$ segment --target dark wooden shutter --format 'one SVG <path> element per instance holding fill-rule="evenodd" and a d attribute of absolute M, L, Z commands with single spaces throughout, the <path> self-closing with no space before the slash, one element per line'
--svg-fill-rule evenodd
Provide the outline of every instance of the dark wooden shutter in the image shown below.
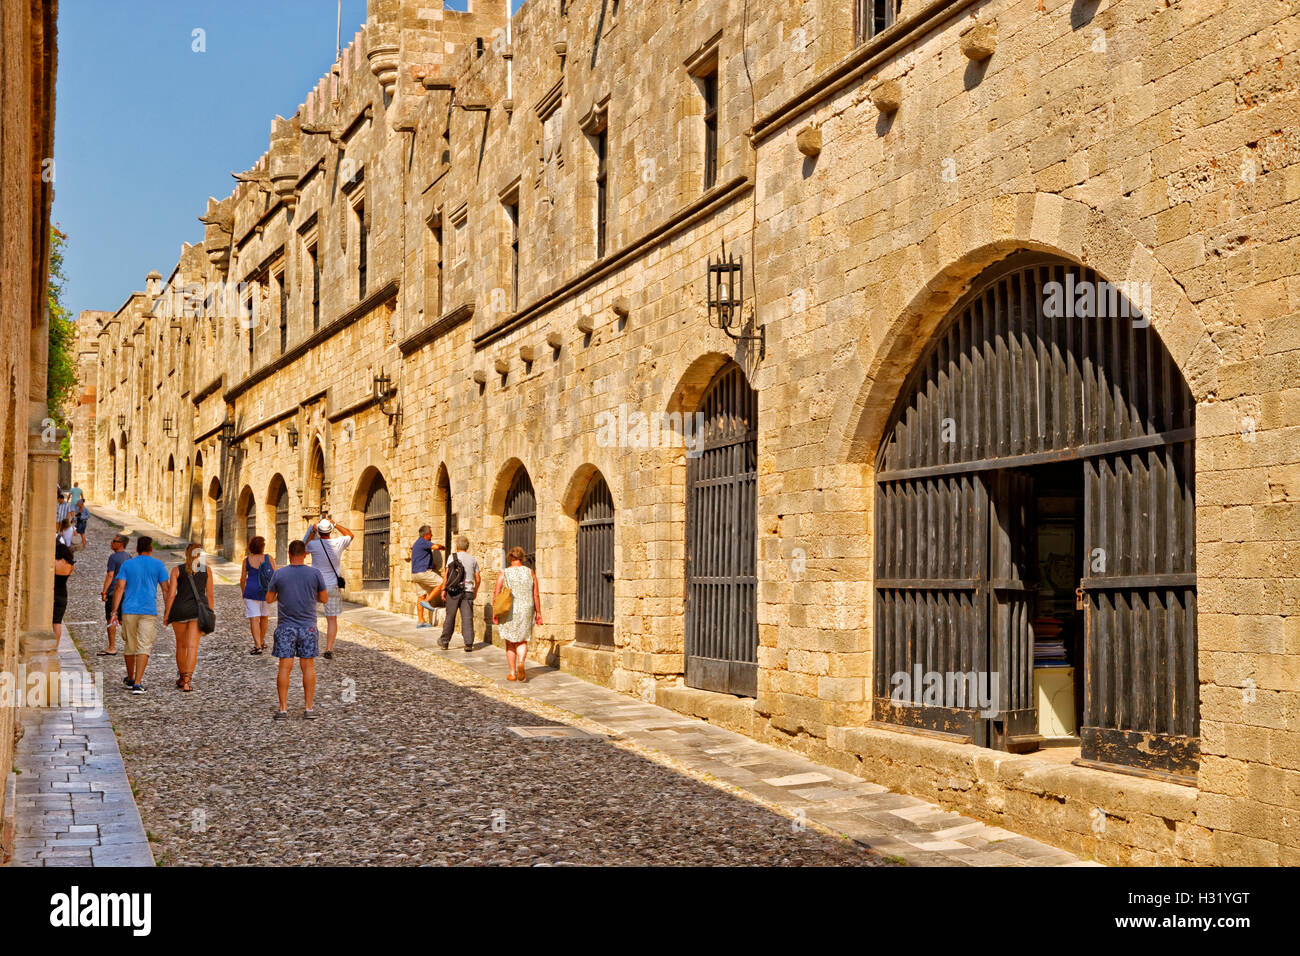
<path fill-rule="evenodd" d="M 390 496 L 383 476 L 375 476 L 367 497 L 364 518 L 363 561 L 363 588 L 383 588 L 388 586 L 389 578 Z"/>
<path fill-rule="evenodd" d="M 526 470 L 521 467 L 516 473 L 507 493 L 505 505 L 503 546 L 505 553 L 517 546 L 523 549 L 527 557 L 526 564 L 535 570 L 536 530 L 536 498 L 533 486 Z"/>
<path fill-rule="evenodd" d="M 750 697 L 757 695 L 756 537 L 757 529 L 757 395 L 738 366 L 730 363 L 716 375 L 702 398 L 703 446 L 700 456 L 687 458 L 687 515 L 685 649 L 687 686 Z"/>
<path fill-rule="evenodd" d="M 874 691 L 876 719 L 967 733 L 980 742 L 980 721 L 967 714 L 891 706 L 887 696 L 896 674 L 976 664 L 997 672 L 1000 682 L 997 714 L 986 731 L 990 745 L 1007 747 L 1031 730 L 1033 659 L 1030 557 L 1034 466 L 1077 460 L 1084 471 L 1084 651 L 1084 718 L 1081 730 L 1083 758 L 1187 775 L 1196 764 L 1197 704 L 1194 539 L 1194 400 L 1176 365 L 1129 295 L 1141 289 L 1116 289 L 1087 267 L 1021 253 L 986 271 L 942 325 L 904 384 L 877 457 L 875 670 Z M 1090 309 L 1072 309 L 1071 289 L 1095 290 Z M 1105 554 L 1104 571 L 1093 570 L 1097 551 Z"/>
<path fill-rule="evenodd" d="M 578 534 L 577 547 L 578 569 L 575 638 L 579 643 L 600 647 L 614 647 L 614 507 L 609 488 L 603 477 L 597 473 L 591 480 L 578 511 Z"/>

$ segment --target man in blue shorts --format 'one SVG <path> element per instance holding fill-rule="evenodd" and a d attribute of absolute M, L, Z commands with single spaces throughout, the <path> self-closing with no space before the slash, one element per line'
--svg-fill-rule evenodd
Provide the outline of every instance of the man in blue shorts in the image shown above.
<path fill-rule="evenodd" d="M 279 709 L 273 716 L 278 720 L 287 719 L 287 702 L 294 658 L 298 660 L 303 682 L 305 705 L 304 717 L 311 720 L 316 716 L 313 709 L 316 678 L 314 663 L 318 653 L 317 604 L 325 604 L 329 599 L 325 580 L 318 569 L 304 564 L 307 550 L 304 541 L 296 540 L 290 543 L 288 551 L 289 564 L 275 571 L 267 591 L 266 602 L 278 605 L 277 623 L 273 636 L 273 656 L 278 659 L 277 686 Z"/>

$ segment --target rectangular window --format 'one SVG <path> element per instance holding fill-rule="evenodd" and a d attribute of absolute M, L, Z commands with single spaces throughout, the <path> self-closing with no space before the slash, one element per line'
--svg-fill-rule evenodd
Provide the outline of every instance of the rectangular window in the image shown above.
<path fill-rule="evenodd" d="M 901 5 L 901 0 L 855 0 L 855 27 L 857 43 L 861 43 L 882 33 L 896 22 Z"/>
<path fill-rule="evenodd" d="M 279 292 L 280 351 L 282 355 L 287 350 L 288 328 L 288 292 L 285 272 L 281 272 L 275 277 L 278 284 Z"/>
<path fill-rule="evenodd" d="M 311 271 L 311 300 L 313 331 L 319 329 L 320 323 L 320 269 L 317 246 L 313 243 L 308 249 L 307 254 Z"/>
<path fill-rule="evenodd" d="M 358 279 L 359 299 L 364 299 L 367 288 L 368 230 L 365 212 L 365 202 L 360 202 L 355 207 L 357 217 L 359 238 L 358 247 Z"/>
<path fill-rule="evenodd" d="M 597 159 L 596 174 L 596 258 L 603 258 L 606 250 L 607 226 L 608 175 L 607 164 L 608 130 L 603 129 L 592 137 Z"/>
<path fill-rule="evenodd" d="M 430 247 L 428 252 L 431 271 L 428 277 L 433 294 L 432 309 L 433 317 L 440 317 L 445 310 L 444 301 L 444 259 L 443 230 L 440 222 L 430 227 Z"/>
<path fill-rule="evenodd" d="M 511 306 L 512 310 L 517 310 L 519 306 L 519 254 L 518 203 L 517 199 L 512 203 L 505 204 L 505 208 L 509 233 L 509 254 L 508 259 L 510 272 Z"/>
<path fill-rule="evenodd" d="M 704 187 L 706 190 L 716 185 L 718 170 L 718 128 L 719 122 L 718 83 L 718 74 L 716 70 L 700 77 L 705 103 Z"/>

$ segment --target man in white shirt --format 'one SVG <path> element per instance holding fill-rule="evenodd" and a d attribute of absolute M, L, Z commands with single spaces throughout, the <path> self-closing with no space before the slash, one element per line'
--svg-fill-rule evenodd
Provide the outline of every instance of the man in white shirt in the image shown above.
<path fill-rule="evenodd" d="M 351 544 L 354 536 L 352 532 L 341 525 L 337 525 L 327 517 L 310 526 L 304 540 L 311 559 L 311 566 L 317 569 L 325 580 L 328 599 L 323 610 L 327 620 L 327 636 L 326 649 L 323 654 L 324 659 L 332 659 L 337 630 L 337 619 L 342 607 L 341 590 L 338 583 L 342 575 L 342 554 Z"/>

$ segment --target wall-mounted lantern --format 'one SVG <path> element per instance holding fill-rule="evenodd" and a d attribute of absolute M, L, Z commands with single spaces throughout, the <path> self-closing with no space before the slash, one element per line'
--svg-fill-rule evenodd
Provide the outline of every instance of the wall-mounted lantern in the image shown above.
<path fill-rule="evenodd" d="M 228 419 L 221 426 L 219 434 L 219 441 L 228 448 L 235 443 L 235 423 Z"/>
<path fill-rule="evenodd" d="M 291 448 L 296 449 L 298 445 L 299 437 L 299 431 L 293 424 L 289 424 L 287 431 L 287 436 Z"/>
<path fill-rule="evenodd" d="M 164 435 L 171 436 L 173 433 L 173 418 L 170 416 L 165 416 L 162 423 L 162 430 Z"/>
<path fill-rule="evenodd" d="M 117 417 L 117 422 L 119 429 L 124 429 L 126 421 L 126 416 L 123 414 L 119 414 Z"/>
<path fill-rule="evenodd" d="M 741 335 L 732 330 L 740 326 L 744 293 L 743 256 L 738 258 L 727 253 L 724 241 L 720 257 L 708 261 L 708 316 L 710 324 L 723 331 L 732 339 L 738 341 L 755 340 L 759 342 L 760 358 L 765 354 L 765 327 L 759 326 L 757 335 Z"/>
<path fill-rule="evenodd" d="M 396 395 L 396 388 L 390 376 L 383 372 L 379 372 L 373 377 L 373 392 L 381 412 L 391 418 L 397 413 L 396 409 L 390 410 L 385 407 L 385 403 Z"/>

